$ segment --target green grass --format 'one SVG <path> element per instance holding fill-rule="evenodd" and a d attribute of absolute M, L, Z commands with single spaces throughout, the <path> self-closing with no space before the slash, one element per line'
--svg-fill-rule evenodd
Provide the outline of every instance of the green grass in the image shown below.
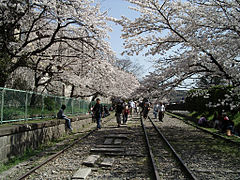
<path fill-rule="evenodd" d="M 30 159 L 31 157 L 35 156 L 40 153 L 47 149 L 47 148 L 54 147 L 56 144 L 57 143 L 67 139 L 69 140 L 67 144 L 65 145 L 72 143 L 74 140 L 71 135 L 65 134 L 65 135 L 57 139 L 53 140 L 41 145 L 36 149 L 27 149 L 24 153 L 23 155 L 15 157 L 9 160 L 8 162 L 4 163 L 0 163 L 0 173 L 9 169 L 15 166 L 20 163 Z M 62 150 L 62 149 L 67 146 L 60 146 L 55 150 L 58 151 Z M 80 134 L 79 137 L 84 135 Z M 37 165 L 36 163 L 34 166 Z"/>
<path fill-rule="evenodd" d="M 34 120 L 34 118 L 30 120 L 13 121 L 10 121 L 6 123 L 0 124 L 0 128 L 3 127 L 8 127 L 14 125 L 30 124 L 35 123 L 39 123 L 48 121 L 52 121 L 50 120 L 54 121 L 57 119 L 53 117 L 44 117 L 42 118 L 35 118 Z M 79 114 L 71 115 L 73 114 L 68 115 L 69 119 L 70 118 L 80 115 L 80 112 Z"/>
<path fill-rule="evenodd" d="M 14 122 L 11 120 L 13 120 L 17 121 L 21 119 L 25 119 L 25 108 L 24 106 L 20 106 L 18 107 L 4 107 L 3 116 L 3 120 L 5 121 Z M 28 107 L 27 112 L 27 118 L 35 118 L 35 119 L 43 116 L 43 118 L 51 116 L 55 116 L 59 109 L 53 108 L 49 109 L 45 108 L 42 110 L 42 107 Z M 73 107 L 73 109 L 70 107 L 65 110 L 65 114 L 68 115 L 72 115 L 72 109 L 73 111 L 73 115 L 75 115 L 88 112 L 88 108 L 87 107 L 85 108 Z"/>
<path fill-rule="evenodd" d="M 233 157 L 238 157 L 240 156 L 240 152 L 239 152 L 238 148 L 233 148 L 233 147 L 228 145 L 224 143 L 221 143 L 216 145 L 210 146 L 208 147 L 214 152 L 220 152 L 222 154 L 227 154 L 232 156 Z"/>
<path fill-rule="evenodd" d="M 240 130 L 240 112 L 239 112 L 234 116 L 233 117 L 233 121 L 235 125 L 235 129 L 236 128 Z"/>
<path fill-rule="evenodd" d="M 61 138 L 50 141 L 45 144 L 40 145 L 37 149 L 27 149 L 22 156 L 15 157 L 11 159 L 7 162 L 5 163 L 1 163 L 0 166 L 0 173 L 9 169 L 20 163 L 30 159 L 32 157 L 37 155 L 45 150 L 50 147 L 52 147 L 56 145 L 56 143 L 60 142 L 66 139 L 70 140 L 67 142 L 69 143 L 73 142 L 73 139 L 69 138 L 71 136 L 67 134 L 61 137 Z M 63 149 L 63 147 L 58 147 L 59 148 L 55 150 L 57 151 Z M 34 166 L 37 165 L 36 163 Z"/>
<path fill-rule="evenodd" d="M 20 121 L 12 122 L 1 124 L 0 123 L 0 128 L 3 127 L 7 127 L 15 125 L 16 125 L 31 124 L 44 122 L 53 120 L 53 121 L 57 119 L 51 118 L 45 118 L 43 119 L 37 119 L 25 121 L 26 120 Z"/>
<path fill-rule="evenodd" d="M 234 115 L 230 114 L 228 114 L 228 117 L 233 120 L 235 129 L 235 131 L 239 133 L 240 136 L 240 112 L 238 112 L 238 113 Z M 207 119 L 209 122 L 213 120 L 214 115 L 211 113 L 207 112 L 200 114 L 199 114 L 196 112 L 191 112 L 193 113 L 189 113 L 189 116 L 193 117 L 198 119 L 205 114 Z M 197 117 L 196 115 L 197 113 Z"/>
<path fill-rule="evenodd" d="M 199 117 L 199 119 L 202 115 L 203 114 L 199 114 L 195 112 L 193 112 L 188 114 L 188 117 L 185 117 L 178 115 L 173 114 L 169 112 L 167 112 L 168 114 L 183 120 L 188 122 L 188 123 L 193 125 L 196 126 L 197 126 L 196 121 L 195 123 L 194 118 L 197 119 L 195 116 Z M 219 135 L 225 137 L 223 138 L 229 139 L 235 142 L 240 143 L 240 138 L 236 136 L 228 136 L 225 134 L 218 134 L 219 130 L 212 128 L 199 127 L 201 126 L 198 127 L 201 128 L 213 133 L 215 133 Z M 235 130 L 239 128 L 240 128 L 240 113 L 239 113 L 233 117 L 235 117 L 235 119 L 233 120 L 235 124 Z M 211 117 L 213 117 L 213 115 L 208 116 Z M 192 116 L 192 118 L 194 119 L 190 120 Z"/>
<path fill-rule="evenodd" d="M 1 174 L 4 170 L 5 171 L 18 164 L 29 159 L 31 157 L 39 153 L 43 150 L 43 146 L 35 150 L 31 149 L 26 150 L 24 154 L 18 157 L 13 158 L 7 162 L 5 163 L 0 163 L 0 172 Z"/>

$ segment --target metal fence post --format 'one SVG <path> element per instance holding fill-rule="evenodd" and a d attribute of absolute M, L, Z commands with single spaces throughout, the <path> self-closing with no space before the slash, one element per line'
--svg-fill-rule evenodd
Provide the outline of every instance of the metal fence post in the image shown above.
<path fill-rule="evenodd" d="M 81 114 L 81 100 L 79 98 L 79 114 Z"/>
<path fill-rule="evenodd" d="M 74 107 L 74 101 L 73 103 L 74 99 L 72 98 L 71 97 L 71 102 L 72 110 L 72 114 L 73 116 L 74 112 L 73 108 L 74 109 L 73 105 Z"/>
<path fill-rule="evenodd" d="M 55 101 L 54 106 L 55 117 L 57 117 L 57 105 L 56 96 L 54 97 Z"/>
<path fill-rule="evenodd" d="M 4 107 L 3 109 L 4 105 L 4 96 L 5 90 L 3 87 L 1 98 L 1 125 L 3 122 L 3 111 Z"/>
<path fill-rule="evenodd" d="M 83 100 L 83 109 L 84 115 L 86 112 L 85 100 Z"/>
<path fill-rule="evenodd" d="M 27 107 L 28 103 L 28 92 L 26 92 L 25 103 L 25 119 L 27 122 L 27 115 L 28 111 Z"/>
<path fill-rule="evenodd" d="M 86 103 L 85 99 L 83 100 L 84 104 L 84 114 L 86 114 Z"/>
<path fill-rule="evenodd" d="M 41 117 L 42 119 L 44 116 L 43 114 L 44 110 L 44 104 L 45 106 L 44 101 L 44 96 L 45 95 L 41 94 L 42 98 L 42 104 Z"/>
<path fill-rule="evenodd" d="M 83 113 L 82 110 L 82 100 L 80 98 L 80 109 L 81 115 Z"/>

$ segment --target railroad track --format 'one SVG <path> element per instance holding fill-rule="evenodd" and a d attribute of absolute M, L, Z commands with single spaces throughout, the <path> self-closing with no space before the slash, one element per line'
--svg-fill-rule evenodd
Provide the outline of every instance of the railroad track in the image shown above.
<path fill-rule="evenodd" d="M 234 179 L 232 180 L 240 179 L 240 167 L 239 163 L 240 157 L 240 150 L 238 145 L 230 143 L 222 139 L 216 137 L 199 129 L 189 125 L 182 121 L 176 118 L 171 117 L 166 114 L 162 123 L 157 120 L 154 122 L 155 126 L 159 129 L 184 162 L 186 166 L 190 169 L 192 174 L 198 179 Z M 154 127 L 153 126 L 149 118 L 148 126 Z"/>
<path fill-rule="evenodd" d="M 146 180 L 155 179 L 228 179 L 240 179 L 240 167 L 239 163 L 240 159 L 240 149 L 230 149 L 229 152 L 223 152 L 218 146 L 221 142 L 212 136 L 184 123 L 184 122 L 166 115 L 163 122 L 152 120 L 150 116 L 147 120 L 141 120 L 136 115 L 129 120 L 128 124 L 120 127 L 122 128 L 116 128 L 117 124 L 115 118 L 111 118 L 104 126 L 101 130 L 90 132 L 83 137 L 74 141 L 75 145 L 70 146 L 63 150 L 53 155 L 40 166 L 33 168 L 28 176 L 25 174 L 18 178 L 19 179 L 56 179 L 71 179 L 79 169 L 86 168 L 93 169 L 86 179 L 96 179 L 100 180 L 111 179 L 142 179 Z M 187 168 L 192 171 L 185 170 L 185 168 L 166 144 L 154 127 L 153 123 L 169 142 L 175 151 L 182 160 Z M 88 157 L 96 154 L 100 157 L 91 168 L 83 163 Z M 146 144 L 144 140 L 143 129 L 141 123 L 143 124 L 150 147 L 149 153 L 153 157 L 148 159 Z M 113 159 L 114 161 L 111 167 L 105 167 L 101 165 L 105 159 Z M 101 152 L 95 148 L 109 148 L 109 152 Z M 151 159 L 154 164 L 154 174 L 149 163 Z M 117 144 L 113 143 L 120 138 L 123 139 Z M 107 141 L 113 138 L 110 145 Z M 231 154 L 234 150 L 235 155 Z M 119 152 L 115 151 L 119 148 Z M 194 176 L 189 175 L 189 172 Z"/>
<path fill-rule="evenodd" d="M 191 179 L 195 180 L 197 179 L 184 163 L 184 162 L 177 153 L 165 137 L 149 116 L 148 116 L 153 128 L 144 126 L 146 122 L 141 118 L 141 122 L 144 133 L 150 159 L 153 170 L 153 175 L 154 179 L 158 180 L 163 179 Z"/>
<path fill-rule="evenodd" d="M 227 142 L 234 143 L 232 144 L 240 145 L 240 141 L 238 140 L 239 141 L 235 141 L 232 139 L 228 138 L 222 134 L 217 134 L 219 133 L 212 132 L 206 129 L 204 129 L 204 128 L 192 123 L 187 120 L 183 119 L 181 119 L 185 117 L 188 118 L 189 118 L 188 116 L 177 113 L 177 114 L 171 112 L 167 112 L 169 115 L 178 119 L 189 125 L 194 127 L 198 129 L 215 137 L 223 140 Z M 240 139 L 239 137 L 235 136 L 236 139 Z M 179 116 L 183 117 L 181 118 Z"/>
<path fill-rule="evenodd" d="M 146 155 L 146 150 L 139 118 L 138 117 L 134 117 L 129 120 L 128 125 L 123 125 L 119 128 L 117 128 L 117 124 L 115 118 L 111 118 L 108 123 L 105 124 L 103 128 L 88 135 L 84 139 L 80 140 L 72 147 L 56 154 L 55 157 L 50 158 L 48 162 L 31 170 L 31 173 L 26 174 L 17 179 L 37 180 L 44 179 L 58 180 L 61 179 L 78 179 L 80 175 L 77 173 L 85 168 L 89 173 L 85 179 L 93 180 L 98 179 L 106 180 L 107 179 L 140 179 L 149 180 L 150 169 L 148 166 L 148 159 Z M 93 164 L 89 158 L 95 156 L 97 159 Z"/>
<path fill-rule="evenodd" d="M 97 131 L 97 128 L 93 128 L 95 129 L 91 130 L 88 132 L 83 136 L 76 139 L 70 144 L 68 145 L 63 149 L 55 153 L 49 157 L 44 161 L 35 167 L 31 169 L 27 172 L 19 177 L 18 176 L 16 180 L 23 180 L 32 174 L 37 170 L 39 169 L 56 158 L 62 154 L 66 151 L 71 148 L 80 141 L 81 141 L 86 138 L 92 134 L 96 131 Z M 110 121 L 112 119 L 109 119 L 107 120 L 103 123 L 101 124 L 103 125 Z"/>

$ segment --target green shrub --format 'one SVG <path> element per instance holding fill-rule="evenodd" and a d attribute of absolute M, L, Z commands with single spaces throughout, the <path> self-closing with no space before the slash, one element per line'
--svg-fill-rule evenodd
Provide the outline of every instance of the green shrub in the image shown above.
<path fill-rule="evenodd" d="M 25 118 L 25 108 L 23 107 L 7 107 L 5 108 L 4 109 L 3 114 L 4 120 L 10 120 L 21 119 Z"/>

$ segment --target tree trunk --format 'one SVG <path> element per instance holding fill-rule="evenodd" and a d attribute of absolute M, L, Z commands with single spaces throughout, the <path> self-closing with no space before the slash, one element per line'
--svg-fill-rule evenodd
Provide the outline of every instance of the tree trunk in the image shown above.
<path fill-rule="evenodd" d="M 72 87 L 70 97 L 72 98 L 74 94 L 74 92 L 75 86 L 73 84 Z"/>
<path fill-rule="evenodd" d="M 36 105 L 37 95 L 34 93 L 33 93 L 31 97 L 30 106 L 32 107 Z M 33 92 L 38 92 L 37 91 L 37 87 L 35 87 Z"/>
<path fill-rule="evenodd" d="M 4 74 L 0 72 L 0 87 L 4 87 L 6 83 L 7 79 L 7 76 Z"/>
<path fill-rule="evenodd" d="M 97 99 L 98 93 L 95 93 L 93 96 L 91 101 L 95 101 L 96 97 Z"/>

